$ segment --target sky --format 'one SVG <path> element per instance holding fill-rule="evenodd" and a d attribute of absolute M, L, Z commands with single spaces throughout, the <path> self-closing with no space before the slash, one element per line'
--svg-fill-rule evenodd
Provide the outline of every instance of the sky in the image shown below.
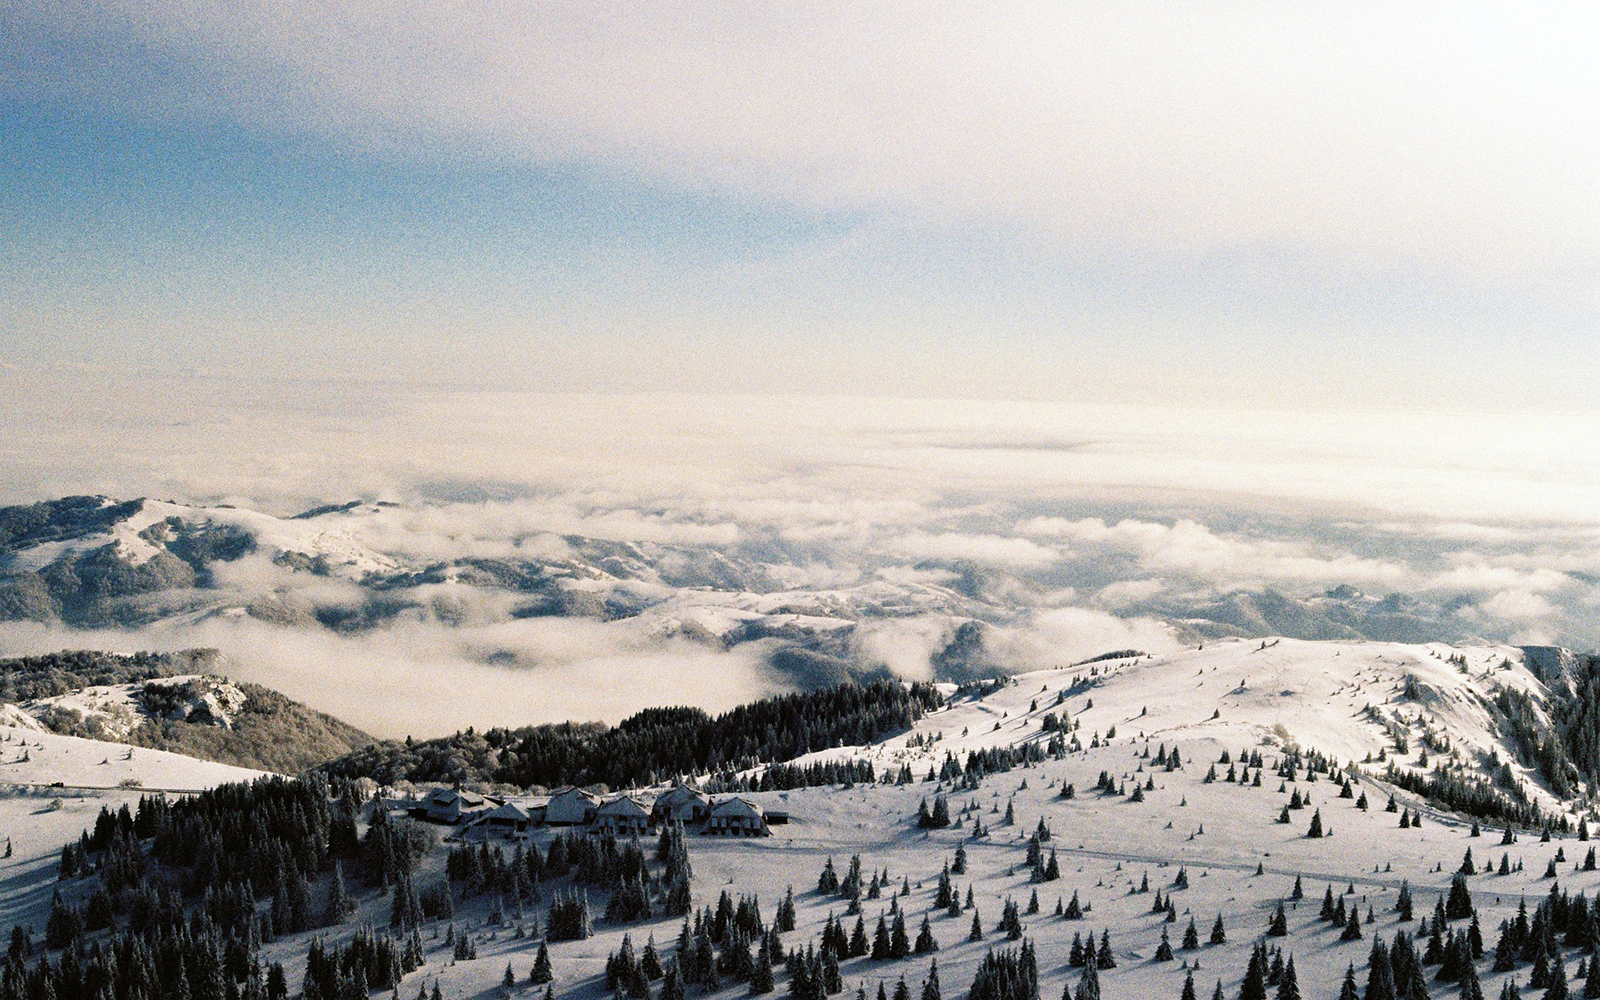
<path fill-rule="evenodd" d="M 1038 400 L 1151 400 L 1239 408 L 1593 410 L 1600 284 L 1600 68 L 1589 49 L 1600 20 L 1592 5 L 1158 3 L 971 6 L 938 4 L 368 4 L 17 3 L 0 9 L 0 368 L 36 387 L 73 371 L 124 379 L 192 375 L 235 385 L 258 379 L 547 392 L 679 391 Z"/>

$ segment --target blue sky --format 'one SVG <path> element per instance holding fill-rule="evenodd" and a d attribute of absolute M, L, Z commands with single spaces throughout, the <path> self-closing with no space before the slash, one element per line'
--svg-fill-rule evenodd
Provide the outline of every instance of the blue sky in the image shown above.
<path fill-rule="evenodd" d="M 958 8 L 815 6 L 654 8 L 480 5 L 346 9 L 346 5 L 18 4 L 0 14 L 0 363 L 18 377 L 63 366 L 435 383 L 492 388 L 791 392 L 1044 398 L 1100 393 L 1291 405 L 1544 406 L 1587 387 L 1599 369 L 1600 77 L 1579 41 L 1594 18 L 1579 7 L 1550 8 L 1544 17 L 1350 5 L 1298 12 L 1253 5 L 1022 6 L 970 23 Z"/>

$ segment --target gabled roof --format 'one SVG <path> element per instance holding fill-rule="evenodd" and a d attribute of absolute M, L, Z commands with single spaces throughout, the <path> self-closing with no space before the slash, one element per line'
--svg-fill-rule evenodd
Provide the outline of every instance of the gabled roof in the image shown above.
<path fill-rule="evenodd" d="M 506 803 L 485 814 L 481 818 L 485 821 L 493 820 L 523 822 L 527 822 L 530 818 L 526 811 L 514 803 Z"/>
<path fill-rule="evenodd" d="M 679 784 L 669 789 L 657 796 L 654 804 L 658 807 L 674 805 L 685 800 L 695 800 L 705 803 L 710 803 L 710 797 L 696 788 Z"/>
<path fill-rule="evenodd" d="M 713 817 L 735 817 L 739 816 L 759 818 L 764 817 L 764 810 L 758 805 L 746 799 L 739 797 L 734 797 L 718 803 L 713 807 L 712 813 Z"/>
<path fill-rule="evenodd" d="M 428 801 L 435 804 L 444 805 L 459 801 L 462 805 L 478 805 L 484 802 L 483 797 L 471 792 L 441 787 L 430 790 Z"/>
<path fill-rule="evenodd" d="M 553 801 L 560 798 L 576 796 L 582 798 L 591 804 L 595 804 L 599 801 L 598 797 L 580 788 L 572 787 L 562 789 L 551 794 L 550 799 Z"/>
<path fill-rule="evenodd" d="M 630 797 L 622 797 L 605 803 L 599 809 L 599 815 L 616 817 L 648 819 L 650 813 L 639 803 Z"/>

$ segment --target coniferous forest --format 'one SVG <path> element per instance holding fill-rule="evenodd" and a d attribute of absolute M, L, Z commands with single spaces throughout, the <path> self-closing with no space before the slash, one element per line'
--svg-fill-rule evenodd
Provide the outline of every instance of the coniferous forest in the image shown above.
<path fill-rule="evenodd" d="M 370 777 L 382 784 L 490 782 L 524 787 L 603 784 L 615 788 L 645 784 L 679 775 L 743 769 L 759 763 L 782 762 L 816 750 L 868 743 L 907 729 L 941 701 L 932 685 L 882 681 L 777 697 L 746 704 L 714 717 L 696 708 L 662 708 L 643 711 L 614 726 L 574 723 L 475 732 L 472 728 L 445 738 L 425 741 L 386 742 L 362 748 L 321 768 L 329 777 Z"/>

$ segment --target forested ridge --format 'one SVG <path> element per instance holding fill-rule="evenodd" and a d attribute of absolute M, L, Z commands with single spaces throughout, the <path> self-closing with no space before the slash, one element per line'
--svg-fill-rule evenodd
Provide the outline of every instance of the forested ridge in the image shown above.
<path fill-rule="evenodd" d="M 1540 721 L 1531 697 L 1515 689 L 1500 689 L 1494 701 L 1511 744 L 1523 764 L 1536 768 L 1554 793 L 1565 800 L 1576 794 L 1581 786 L 1600 787 L 1600 655 L 1578 655 L 1568 675 L 1550 682 L 1549 726 Z"/>
<path fill-rule="evenodd" d="M 793 759 L 807 753 L 840 746 L 866 744 L 907 729 L 926 712 L 942 704 L 933 685 L 883 681 L 860 685 L 847 684 L 821 691 L 777 696 L 741 706 L 714 717 L 699 709 L 683 707 L 647 709 L 612 727 L 594 723 L 569 723 L 477 732 L 471 729 L 431 741 L 379 742 L 327 763 L 321 770 L 338 778 L 370 777 L 381 783 L 500 783 L 523 787 L 604 784 L 613 788 L 652 783 L 683 774 L 719 772 Z"/>
<path fill-rule="evenodd" d="M 179 676 L 202 675 L 215 679 L 220 657 L 215 650 L 197 649 L 168 653 L 140 652 L 126 655 L 97 651 L 66 651 L 0 660 L 0 701 L 20 703 L 60 696 L 95 686 L 144 684 L 138 696 L 151 716 L 126 731 L 105 729 L 100 718 L 60 706 L 33 713 L 46 729 L 60 734 L 130 744 L 238 766 L 289 774 L 298 773 L 372 741 L 372 737 L 339 719 L 316 711 L 269 688 L 243 682 L 235 684 L 247 699 L 225 726 L 214 724 L 209 715 L 169 718 L 162 701 L 182 701 L 187 689 L 152 682 Z"/>
<path fill-rule="evenodd" d="M 195 649 L 168 653 L 141 652 L 125 655 L 99 651 L 66 651 L 30 656 L 0 659 L 0 699 L 12 703 L 62 695 L 85 687 L 134 683 L 160 678 L 212 672 L 218 657 L 217 650 Z"/>

